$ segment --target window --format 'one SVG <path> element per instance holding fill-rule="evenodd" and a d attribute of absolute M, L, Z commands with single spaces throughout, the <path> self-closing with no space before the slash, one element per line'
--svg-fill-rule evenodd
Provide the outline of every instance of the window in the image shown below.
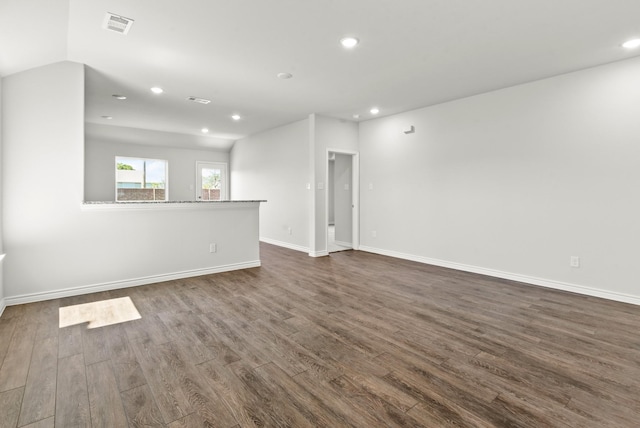
<path fill-rule="evenodd" d="M 196 200 L 206 201 L 209 200 L 223 200 L 227 199 L 227 166 L 225 163 L 207 162 L 199 162 L 196 162 Z"/>
<path fill-rule="evenodd" d="M 115 161 L 116 183 L 116 201 L 168 201 L 167 182 L 168 161 L 164 160 L 121 157 L 116 157 Z"/>

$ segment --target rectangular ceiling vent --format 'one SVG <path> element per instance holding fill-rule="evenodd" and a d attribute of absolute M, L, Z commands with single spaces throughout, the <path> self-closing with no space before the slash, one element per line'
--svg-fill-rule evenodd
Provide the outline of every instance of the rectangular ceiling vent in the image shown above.
<path fill-rule="evenodd" d="M 188 97 L 187 100 L 191 101 L 196 103 L 205 104 L 205 105 L 211 103 L 211 100 L 195 97 Z"/>
<path fill-rule="evenodd" d="M 107 12 L 103 24 L 103 28 L 109 30 L 122 34 L 126 35 L 130 29 L 134 21 L 134 20 L 122 16 Z"/>

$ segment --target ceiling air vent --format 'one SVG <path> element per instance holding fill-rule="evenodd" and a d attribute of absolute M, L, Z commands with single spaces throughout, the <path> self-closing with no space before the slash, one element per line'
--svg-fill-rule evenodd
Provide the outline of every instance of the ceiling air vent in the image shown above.
<path fill-rule="evenodd" d="M 127 34 L 133 24 L 134 20 L 118 15 L 108 12 L 105 17 L 103 24 L 103 28 L 122 34 Z"/>
<path fill-rule="evenodd" d="M 204 105 L 211 103 L 211 100 L 195 97 L 188 97 L 187 100 L 198 103 L 202 104 L 206 104 Z"/>

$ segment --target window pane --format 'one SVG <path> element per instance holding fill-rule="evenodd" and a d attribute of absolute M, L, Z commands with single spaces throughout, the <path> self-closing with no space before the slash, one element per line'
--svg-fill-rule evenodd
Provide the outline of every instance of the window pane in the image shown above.
<path fill-rule="evenodd" d="M 201 184 L 202 182 L 201 197 L 202 200 L 220 200 L 221 178 L 221 170 L 217 169 L 203 168 L 201 170 L 202 177 Z"/>
<path fill-rule="evenodd" d="M 116 201 L 142 201 L 167 200 L 166 184 L 167 182 L 167 161 L 163 160 L 120 157 L 116 157 Z"/>

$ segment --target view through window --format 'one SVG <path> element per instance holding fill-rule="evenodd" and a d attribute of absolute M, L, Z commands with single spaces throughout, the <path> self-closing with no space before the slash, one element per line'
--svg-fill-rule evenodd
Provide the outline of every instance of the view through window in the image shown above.
<path fill-rule="evenodd" d="M 202 188 L 201 190 L 202 200 L 220 200 L 221 171 L 218 169 L 214 169 L 202 168 Z"/>
<path fill-rule="evenodd" d="M 222 200 L 226 199 L 226 164 L 214 162 L 196 162 L 197 177 L 197 189 L 196 199 L 204 201 Z"/>
<path fill-rule="evenodd" d="M 168 162 L 165 160 L 122 157 L 116 157 L 116 201 L 164 201 L 168 200 L 167 187 L 167 176 Z"/>

